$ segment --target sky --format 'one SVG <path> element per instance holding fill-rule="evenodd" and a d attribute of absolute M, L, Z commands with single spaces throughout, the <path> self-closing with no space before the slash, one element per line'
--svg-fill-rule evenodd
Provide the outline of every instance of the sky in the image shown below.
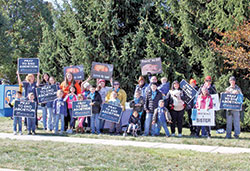
<path fill-rule="evenodd" d="M 63 4 L 63 0 L 57 0 L 57 1 L 61 6 Z M 56 0 L 43 0 L 46 1 L 50 2 L 54 4 L 54 1 Z"/>

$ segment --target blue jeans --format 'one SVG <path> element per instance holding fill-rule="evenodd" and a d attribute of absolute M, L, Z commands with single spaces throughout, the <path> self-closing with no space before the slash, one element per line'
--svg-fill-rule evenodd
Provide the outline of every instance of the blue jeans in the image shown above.
<path fill-rule="evenodd" d="M 170 136 L 170 135 L 169 131 L 167 127 L 167 123 L 166 122 L 162 122 L 158 120 L 156 124 L 154 126 L 154 130 L 155 130 L 153 135 L 158 135 L 156 136 L 160 135 L 161 126 L 162 128 L 163 126 L 166 136 Z"/>
<path fill-rule="evenodd" d="M 17 123 L 18 125 L 18 131 L 21 132 L 22 132 L 22 117 L 14 117 L 13 120 L 13 131 L 17 132 Z"/>
<path fill-rule="evenodd" d="M 43 108 L 42 106 L 42 110 L 43 124 L 43 128 L 46 129 L 47 129 L 47 108 L 45 105 Z"/>
<path fill-rule="evenodd" d="M 105 120 L 102 120 L 101 118 L 100 123 L 100 129 L 104 129 L 105 124 Z"/>
<path fill-rule="evenodd" d="M 98 118 L 99 114 L 92 114 L 91 117 L 91 133 L 94 134 L 96 130 L 97 134 L 100 134 L 100 119 Z"/>
<path fill-rule="evenodd" d="M 109 132 L 111 133 L 115 133 L 113 132 L 117 131 L 115 132 L 119 134 L 121 131 L 121 122 L 117 123 L 112 123 L 111 121 L 110 128 Z"/>
<path fill-rule="evenodd" d="M 72 109 L 69 109 L 70 119 L 70 128 L 73 128 L 75 125 L 75 120 L 77 119 L 74 119 L 72 111 Z"/>
<path fill-rule="evenodd" d="M 149 134 L 149 130 L 151 134 L 151 136 L 154 132 L 153 127 L 151 125 L 152 121 L 153 113 L 146 113 L 145 127 L 144 134 L 146 136 L 150 135 Z"/>
<path fill-rule="evenodd" d="M 58 132 L 59 120 L 60 118 L 61 120 L 61 130 L 60 130 L 62 134 L 64 130 L 64 115 L 62 114 L 55 114 L 55 132 L 57 133 Z"/>
<path fill-rule="evenodd" d="M 35 132 L 35 130 L 36 118 L 29 118 L 27 119 L 28 131 L 30 132 L 33 131 L 31 132 Z"/>
<path fill-rule="evenodd" d="M 55 127 L 55 118 L 56 120 L 55 115 L 53 112 L 53 108 L 47 108 L 48 110 L 48 128 L 51 132 Z"/>
<path fill-rule="evenodd" d="M 227 123 L 226 130 L 226 135 L 227 137 L 231 137 L 232 127 L 232 118 L 234 121 L 234 136 L 237 136 L 235 137 L 239 136 L 240 132 L 240 112 L 238 111 L 234 111 L 230 110 L 226 112 Z"/>

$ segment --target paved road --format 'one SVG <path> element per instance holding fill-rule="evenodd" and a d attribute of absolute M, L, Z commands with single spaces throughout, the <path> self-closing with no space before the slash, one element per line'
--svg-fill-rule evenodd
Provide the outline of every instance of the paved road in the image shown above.
<path fill-rule="evenodd" d="M 187 150 L 191 150 L 199 152 L 221 153 L 228 154 L 246 153 L 250 153 L 250 148 L 225 147 L 215 146 L 196 145 L 174 144 L 168 143 L 146 142 L 133 141 L 121 140 L 115 140 L 101 139 L 81 138 L 63 137 L 55 136 L 51 136 L 37 135 L 33 136 L 29 135 L 16 135 L 5 133 L 0 133 L 0 138 L 3 139 L 15 139 L 19 140 L 36 141 L 42 141 L 63 142 L 73 143 L 90 144 L 104 145 L 119 146 L 131 146 L 135 147 L 154 148 L 172 149 Z"/>

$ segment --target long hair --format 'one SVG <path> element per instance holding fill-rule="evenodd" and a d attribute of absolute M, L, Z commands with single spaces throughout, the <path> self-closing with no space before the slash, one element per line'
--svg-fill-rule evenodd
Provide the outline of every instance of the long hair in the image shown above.
<path fill-rule="evenodd" d="M 70 74 L 72 75 L 72 78 L 71 85 L 75 85 L 75 81 L 73 75 L 73 73 L 71 72 L 67 72 L 65 76 L 65 85 L 66 87 L 69 86 L 69 82 L 67 78 L 67 75 Z"/>
<path fill-rule="evenodd" d="M 171 90 L 175 90 L 174 85 L 175 83 L 176 85 L 176 83 L 180 85 L 179 83 L 176 79 L 172 84 L 171 86 Z M 179 86 L 178 90 L 180 90 L 180 86 Z"/>
<path fill-rule="evenodd" d="M 42 84 L 46 84 L 48 82 L 49 82 L 50 75 L 48 74 L 50 73 L 44 73 L 42 77 L 42 81 L 41 82 Z M 48 80 L 46 83 L 46 80 L 44 78 L 45 74 L 46 75 L 48 76 Z"/>

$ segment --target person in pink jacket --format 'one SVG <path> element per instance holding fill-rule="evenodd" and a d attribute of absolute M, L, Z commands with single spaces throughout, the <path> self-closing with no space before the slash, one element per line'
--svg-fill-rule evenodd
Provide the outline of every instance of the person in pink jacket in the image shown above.
<path fill-rule="evenodd" d="M 204 109 L 208 110 L 213 108 L 213 103 L 211 95 L 209 93 L 208 89 L 205 87 L 203 87 L 200 95 L 198 96 L 196 104 L 196 108 L 199 112 L 200 109 Z M 205 129 L 207 132 L 208 138 L 210 138 L 211 137 L 210 130 L 208 126 L 206 126 Z M 200 133 L 201 126 L 197 126 L 196 136 L 199 137 L 199 133 Z"/>

